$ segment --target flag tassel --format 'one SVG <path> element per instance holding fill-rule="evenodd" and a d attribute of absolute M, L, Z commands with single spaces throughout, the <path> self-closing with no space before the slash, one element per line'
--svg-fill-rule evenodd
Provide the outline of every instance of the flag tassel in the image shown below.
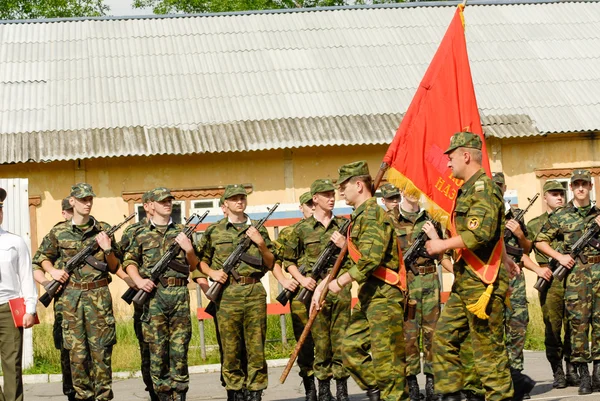
<path fill-rule="evenodd" d="M 486 309 L 492 294 L 494 288 L 493 284 L 489 284 L 484 292 L 476 303 L 472 304 L 466 306 L 467 310 L 472 313 L 480 319 L 485 320 L 489 319 L 489 317 L 486 313 Z"/>

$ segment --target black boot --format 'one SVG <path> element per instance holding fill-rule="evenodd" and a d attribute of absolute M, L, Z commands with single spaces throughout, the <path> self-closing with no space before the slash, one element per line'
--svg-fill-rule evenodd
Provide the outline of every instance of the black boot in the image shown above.
<path fill-rule="evenodd" d="M 590 375 L 587 363 L 577 363 L 577 370 L 579 374 L 580 380 L 580 384 L 578 392 L 579 395 L 592 394 L 592 384 Z"/>
<path fill-rule="evenodd" d="M 186 401 L 186 394 L 188 393 L 174 393 L 173 396 L 173 401 Z"/>
<path fill-rule="evenodd" d="M 366 394 L 369 401 L 380 401 L 380 390 L 377 388 L 371 388 L 373 389 L 368 389 Z"/>
<path fill-rule="evenodd" d="M 262 390 L 258 390 L 260 391 L 248 391 L 248 401 L 261 401 L 262 399 Z"/>
<path fill-rule="evenodd" d="M 561 362 L 552 364 L 551 366 L 552 368 L 554 380 L 553 383 L 553 388 L 561 389 L 567 387 L 567 381 L 562 365 L 562 360 Z"/>
<path fill-rule="evenodd" d="M 318 380 L 318 401 L 333 401 L 333 396 L 330 390 L 330 379 L 325 379 L 327 380 Z"/>
<path fill-rule="evenodd" d="M 419 385 L 417 379 L 415 375 L 410 375 L 406 377 L 407 381 L 410 401 L 419 401 L 420 399 L 420 392 Z"/>
<path fill-rule="evenodd" d="M 235 390 L 226 390 L 227 392 L 227 401 L 236 401 L 236 400 L 235 396 L 236 392 Z"/>
<path fill-rule="evenodd" d="M 73 392 L 72 394 L 68 394 L 67 396 L 67 400 L 70 401 L 76 401 L 75 395 Z"/>
<path fill-rule="evenodd" d="M 232 390 L 233 392 L 233 401 L 246 401 L 247 396 L 246 398 L 245 390 L 241 389 L 243 390 Z"/>
<path fill-rule="evenodd" d="M 580 378 L 576 368 L 575 367 L 571 362 L 567 360 L 566 363 L 566 381 L 568 386 L 573 387 L 578 387 L 580 384 Z"/>
<path fill-rule="evenodd" d="M 342 378 L 344 379 L 336 379 L 336 400 L 339 401 L 349 401 L 348 392 L 347 382 L 347 378 Z"/>
<path fill-rule="evenodd" d="M 461 401 L 461 396 L 460 392 L 453 392 L 455 393 L 446 394 L 442 395 L 441 401 Z"/>
<path fill-rule="evenodd" d="M 426 393 L 425 401 L 435 401 L 436 399 L 435 395 L 434 394 L 434 382 L 433 375 L 429 374 L 426 374 L 426 385 L 425 389 Z"/>
<path fill-rule="evenodd" d="M 172 394 L 170 393 L 159 392 L 155 394 L 157 395 L 159 401 L 172 401 Z"/>
<path fill-rule="evenodd" d="M 596 392 L 600 391 L 600 361 L 594 361 L 593 365 L 592 382 L 592 389 L 595 393 Z"/>
<path fill-rule="evenodd" d="M 535 386 L 535 381 L 528 376 L 523 374 L 519 370 L 511 368 L 511 377 L 513 381 L 514 389 L 513 401 L 523 401 L 525 394 L 529 394 Z"/>
<path fill-rule="evenodd" d="M 466 400 L 469 401 L 485 401 L 485 395 L 482 394 L 478 394 L 472 391 L 465 391 L 464 394 L 466 396 Z"/>
<path fill-rule="evenodd" d="M 305 391 L 305 401 L 317 401 L 317 393 L 315 384 L 314 380 L 314 376 L 303 377 L 303 383 Z"/>

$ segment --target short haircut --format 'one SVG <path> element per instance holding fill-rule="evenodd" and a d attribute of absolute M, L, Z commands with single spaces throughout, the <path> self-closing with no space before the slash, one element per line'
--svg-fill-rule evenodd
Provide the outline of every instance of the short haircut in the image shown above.
<path fill-rule="evenodd" d="M 460 150 L 469 153 L 474 161 L 479 164 L 482 164 L 483 156 L 482 150 L 473 148 L 461 147 Z"/>
<path fill-rule="evenodd" d="M 369 175 L 360 175 L 362 176 L 357 176 L 351 177 L 349 181 L 353 183 L 360 180 L 369 191 L 372 195 L 374 193 L 373 186 L 373 181 L 371 176 Z"/>

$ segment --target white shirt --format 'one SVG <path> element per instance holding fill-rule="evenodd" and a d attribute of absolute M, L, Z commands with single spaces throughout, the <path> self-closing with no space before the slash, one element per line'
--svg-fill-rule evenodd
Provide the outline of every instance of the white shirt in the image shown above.
<path fill-rule="evenodd" d="M 11 299 L 23 297 L 25 301 L 26 313 L 35 313 L 37 301 L 37 291 L 33 277 L 33 272 L 30 253 L 24 240 L 19 236 L 8 232 L 0 227 L 0 304 L 5 304 Z"/>

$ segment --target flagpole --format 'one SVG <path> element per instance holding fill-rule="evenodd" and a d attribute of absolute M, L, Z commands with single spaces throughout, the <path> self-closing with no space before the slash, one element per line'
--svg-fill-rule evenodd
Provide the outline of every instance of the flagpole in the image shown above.
<path fill-rule="evenodd" d="M 382 162 L 380 166 L 380 168 L 374 180 L 373 185 L 373 195 L 374 195 L 380 184 L 383 178 L 383 176 L 389 167 L 388 163 Z"/>

